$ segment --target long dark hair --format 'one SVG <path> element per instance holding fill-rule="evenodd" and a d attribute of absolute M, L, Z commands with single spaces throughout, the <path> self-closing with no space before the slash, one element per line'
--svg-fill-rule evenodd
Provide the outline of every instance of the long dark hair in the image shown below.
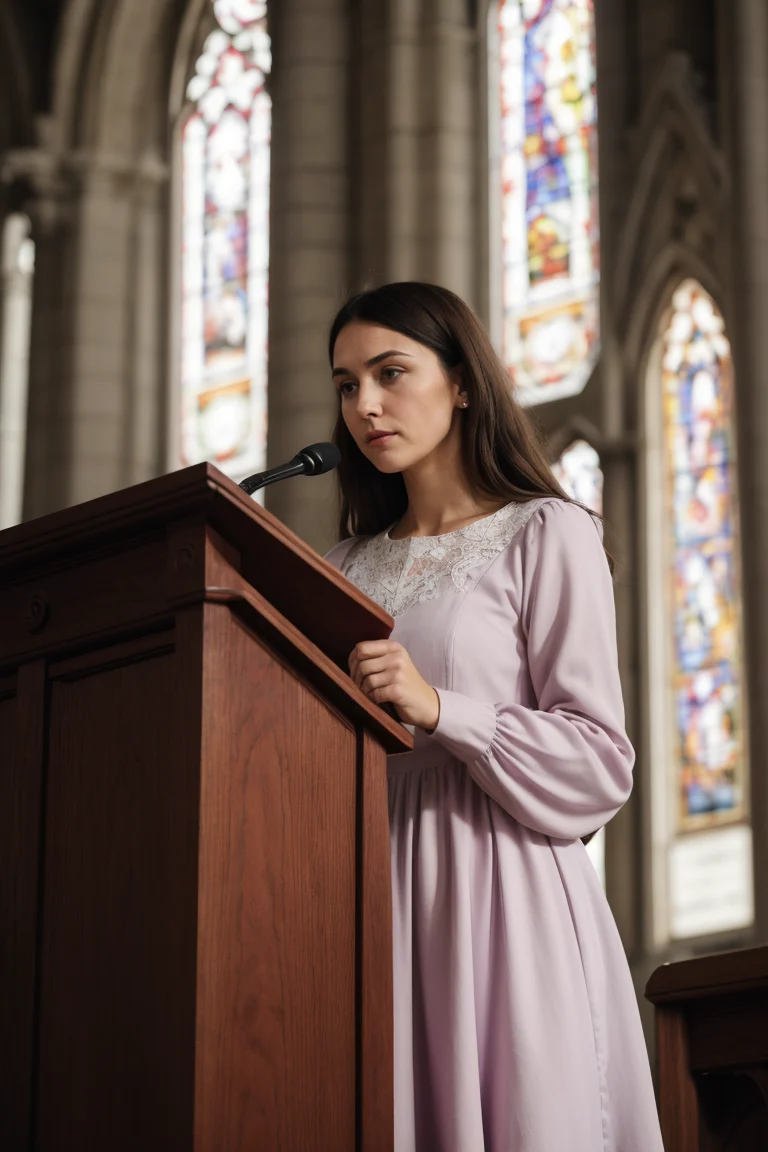
<path fill-rule="evenodd" d="M 543 441 L 524 409 L 515 401 L 509 377 L 477 315 L 452 291 L 420 281 L 386 284 L 351 296 L 338 311 L 329 333 L 329 358 L 332 366 L 336 340 L 344 327 L 354 321 L 368 322 L 402 334 L 434 351 L 446 371 L 460 367 L 469 405 L 462 413 L 462 452 L 465 471 L 475 491 L 510 503 L 551 496 L 577 504 L 601 522 L 603 517 L 567 495 L 553 474 Z M 403 516 L 409 503 L 402 473 L 382 474 L 360 451 L 342 419 L 340 398 L 333 439 L 342 454 L 337 474 L 340 491 L 340 540 L 355 535 L 374 535 L 390 527 Z M 610 572 L 614 572 L 614 560 L 606 548 Z"/>

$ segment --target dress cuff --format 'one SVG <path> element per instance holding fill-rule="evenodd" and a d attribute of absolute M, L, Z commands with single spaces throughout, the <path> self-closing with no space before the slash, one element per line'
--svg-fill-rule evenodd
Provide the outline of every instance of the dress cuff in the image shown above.
<path fill-rule="evenodd" d="M 435 688 L 439 698 L 440 708 L 437 726 L 431 733 L 450 753 L 465 764 L 472 763 L 487 751 L 494 738 L 497 720 L 496 710 L 492 704 L 474 699 L 461 693 Z"/>

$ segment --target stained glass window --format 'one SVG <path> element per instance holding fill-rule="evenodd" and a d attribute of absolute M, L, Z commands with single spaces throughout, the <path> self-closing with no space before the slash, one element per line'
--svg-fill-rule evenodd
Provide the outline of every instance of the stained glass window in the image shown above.
<path fill-rule="evenodd" d="M 270 69 L 270 42 L 266 28 L 266 0 L 213 0 L 213 10 L 218 26 L 208 37 L 186 93 L 193 106 L 182 131 L 182 297 L 181 320 L 181 464 L 210 460 L 237 480 L 265 466 L 267 403 L 267 347 L 271 102 L 264 85 Z"/>
<path fill-rule="evenodd" d="M 569 445 L 554 464 L 553 469 L 556 478 L 567 494 L 602 516 L 603 510 L 603 475 L 598 454 L 594 448 L 584 440 L 576 440 Z"/>
<path fill-rule="evenodd" d="M 521 403 L 536 403 L 581 392 L 592 370 L 598 351 L 599 232 L 598 215 L 596 84 L 593 0 L 498 0 L 498 33 L 501 116 L 502 352 Z"/>
<path fill-rule="evenodd" d="M 733 426 L 733 367 L 723 320 L 707 293 L 696 283 L 688 280 L 677 289 L 662 340 L 662 375 L 666 480 L 666 566 L 672 615 L 671 688 L 673 701 L 675 750 L 679 791 L 679 827 L 685 829 L 741 817 L 745 812 L 746 756 L 741 667 L 742 652 L 740 611 L 739 530 Z"/>

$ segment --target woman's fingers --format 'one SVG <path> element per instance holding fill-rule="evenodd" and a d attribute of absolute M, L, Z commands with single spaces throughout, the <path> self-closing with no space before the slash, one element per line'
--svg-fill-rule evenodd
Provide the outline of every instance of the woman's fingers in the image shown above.
<path fill-rule="evenodd" d="M 386 671 L 369 675 L 362 684 L 362 692 L 374 703 L 379 704 L 393 702 L 398 693 L 397 684 L 391 673 Z"/>
<path fill-rule="evenodd" d="M 358 643 L 353 651 L 361 659 L 380 656 L 402 650 L 402 645 L 394 641 L 386 640 L 380 640 L 376 641 L 366 641 Z"/>
<path fill-rule="evenodd" d="M 393 683 L 393 678 L 389 670 L 384 670 L 378 672 L 367 674 L 364 678 L 360 686 L 365 694 L 370 695 L 379 689 L 383 689 Z"/>
<path fill-rule="evenodd" d="M 391 641 L 370 641 L 358 643 L 352 651 L 348 660 L 350 676 L 372 702 L 377 704 L 392 703 L 400 719 L 404 722 L 431 731 L 435 728 L 439 715 L 439 698 L 436 690 L 425 681 L 413 664 L 406 650 L 401 644 Z"/>
<path fill-rule="evenodd" d="M 352 677 L 360 687 L 366 678 L 370 679 L 372 674 L 383 672 L 390 666 L 390 662 L 387 657 L 381 657 L 377 659 L 368 659 L 360 661 L 356 668 L 356 674 Z"/>
<path fill-rule="evenodd" d="M 358 643 L 350 654 L 348 663 L 350 676 L 359 686 L 364 676 L 370 671 L 379 670 L 383 667 L 387 667 L 390 660 L 401 665 L 408 658 L 401 644 L 391 641 L 369 641 Z M 376 667 L 368 667 L 371 661 L 375 663 Z"/>

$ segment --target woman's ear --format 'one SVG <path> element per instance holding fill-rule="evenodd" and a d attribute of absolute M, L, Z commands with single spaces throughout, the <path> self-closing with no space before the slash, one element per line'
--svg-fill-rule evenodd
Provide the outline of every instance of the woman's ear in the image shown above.
<path fill-rule="evenodd" d="M 457 408 L 466 407 L 468 403 L 468 398 L 464 378 L 464 374 L 462 365 L 458 365 L 450 370 L 449 377 L 451 383 L 455 391 L 455 404 Z"/>

